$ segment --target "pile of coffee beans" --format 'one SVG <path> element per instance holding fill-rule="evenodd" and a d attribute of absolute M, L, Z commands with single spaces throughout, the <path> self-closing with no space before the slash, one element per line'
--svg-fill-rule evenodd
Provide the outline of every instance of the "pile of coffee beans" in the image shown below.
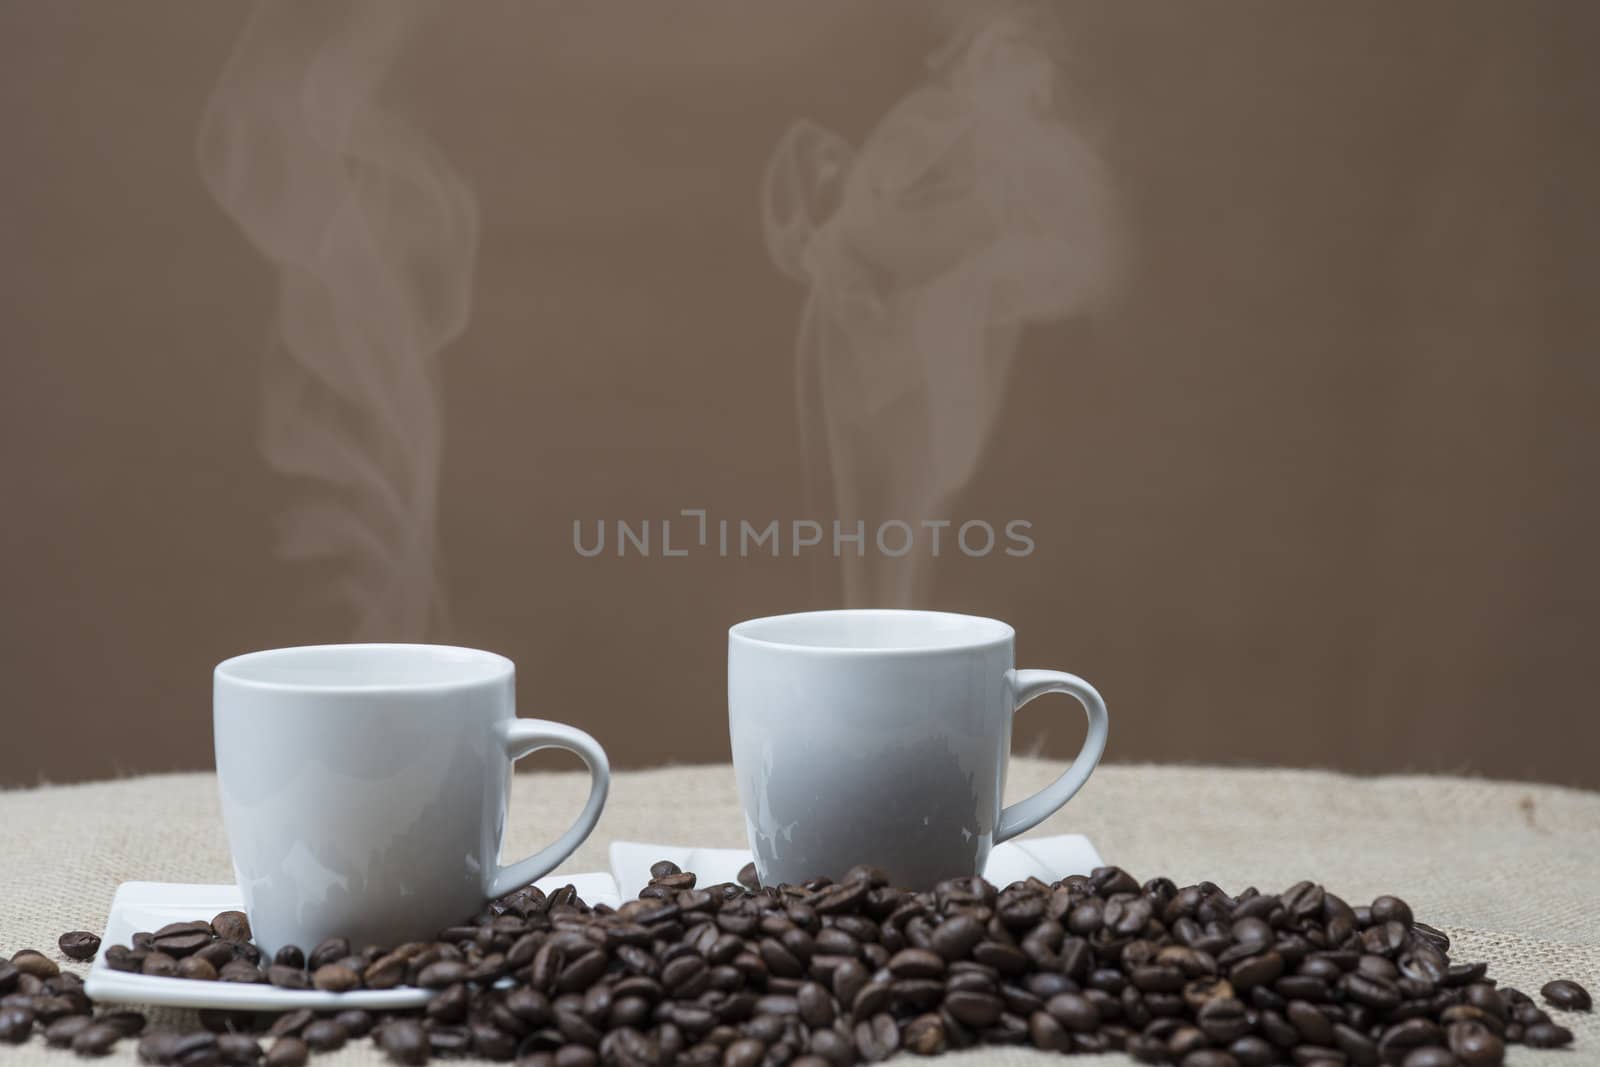
<path fill-rule="evenodd" d="M 414 1067 L 435 1056 L 470 1055 L 532 1067 L 847 1067 L 903 1052 L 925 1055 L 977 1046 L 1018 1045 L 1065 1053 L 1124 1050 L 1139 1062 L 1197 1067 L 1369 1067 L 1479 1067 L 1501 1063 L 1512 1043 L 1553 1049 L 1573 1038 L 1526 994 L 1490 979 L 1483 963 L 1452 962 L 1447 935 L 1415 919 L 1405 902 L 1389 895 L 1355 907 L 1308 881 L 1276 894 L 1137 880 L 1114 866 L 1049 884 L 1031 879 L 999 890 L 978 878 L 955 879 L 921 894 L 892 887 L 879 871 L 859 867 L 840 880 L 761 888 L 748 867 L 737 883 L 698 887 L 695 876 L 662 861 L 638 899 L 617 908 L 587 906 L 569 886 L 548 895 L 531 886 L 493 902 L 477 917 L 426 942 L 355 948 L 337 937 L 308 950 L 287 946 L 268 960 L 251 944 L 248 922 L 238 911 L 141 934 L 104 952 L 109 966 L 145 974 L 339 991 L 412 985 L 439 991 L 424 1008 L 407 1012 L 200 1013 L 204 1031 L 145 1033 L 140 1058 L 161 1067 L 300 1067 L 309 1056 L 369 1036 L 394 1063 Z M 77 980 L 37 952 L 22 952 L 0 968 L 0 1041 L 20 1042 L 41 1027 L 47 1042 L 97 1056 L 145 1026 L 137 1012 L 94 1013 Z M 1564 1011 L 1590 1011 L 1590 995 L 1574 982 L 1557 979 L 1541 990 L 1547 1004 Z M 99 945 L 91 934 L 64 934 L 60 949 L 75 960 L 91 957 Z"/>

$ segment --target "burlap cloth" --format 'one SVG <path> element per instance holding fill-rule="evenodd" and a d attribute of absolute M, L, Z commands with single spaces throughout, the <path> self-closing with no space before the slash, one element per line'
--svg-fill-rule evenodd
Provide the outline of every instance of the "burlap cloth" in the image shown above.
<path fill-rule="evenodd" d="M 1600 794 L 1551 787 L 1434 777 L 1353 778 L 1330 773 L 1142 766 L 1102 767 L 1073 803 L 1034 833 L 1084 832 L 1108 859 L 1142 879 L 1163 873 L 1181 884 L 1208 879 L 1233 892 L 1250 885 L 1275 892 L 1302 878 L 1316 879 L 1354 903 L 1388 891 L 1407 898 L 1418 916 L 1450 933 L 1454 958 L 1487 960 L 1498 979 L 1534 994 L 1548 978 L 1569 977 L 1600 994 L 1600 857 Z M 0 949 L 35 947 L 62 961 L 54 942 L 64 930 L 101 930 L 114 888 L 125 879 L 223 883 L 232 877 L 211 774 L 184 774 L 0 793 Z M 733 781 L 728 767 L 689 767 L 617 774 L 600 828 L 563 869 L 571 872 L 607 869 L 606 843 L 614 838 L 726 847 L 746 844 Z M 587 780 L 577 774 L 542 774 L 517 778 L 506 854 L 525 855 L 557 834 L 580 808 Z M 1600 1064 L 1600 1022 L 1594 1014 L 1555 1013 L 1579 1038 L 1569 1051 L 1515 1050 L 1511 1064 Z M 1008 800 L 1033 792 L 1061 770 L 1053 761 L 1018 760 L 1011 770 Z M 988 1050 L 944 1058 L 946 1064 L 1048 1062 L 1032 1050 Z M 70 1062 L 70 1053 L 47 1049 L 37 1036 L 22 1048 L 0 1047 L 7 1063 Z M 364 1039 L 313 1064 L 366 1064 L 384 1061 Z M 112 1059 L 134 1062 L 133 1043 L 126 1041 Z M 1105 1063 L 1131 1063 L 1121 1055 L 1096 1058 Z"/>

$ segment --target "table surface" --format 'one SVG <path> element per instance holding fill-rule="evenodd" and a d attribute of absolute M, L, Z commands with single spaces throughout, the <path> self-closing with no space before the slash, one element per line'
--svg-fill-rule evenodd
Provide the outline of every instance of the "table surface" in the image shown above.
<path fill-rule="evenodd" d="M 1450 933 L 1453 958 L 1488 960 L 1492 976 L 1533 994 L 1549 978 L 1568 977 L 1600 992 L 1600 794 L 1540 785 L 1419 776 L 1358 778 L 1325 772 L 1126 765 L 1102 767 L 1070 805 L 1033 833 L 1088 833 L 1105 857 L 1143 880 L 1161 873 L 1182 884 L 1209 879 L 1233 893 L 1251 885 L 1272 893 L 1308 877 L 1355 903 L 1389 892 L 1409 901 L 1418 917 Z M 65 963 L 54 943 L 64 930 L 102 930 L 111 894 L 121 881 L 224 882 L 232 879 L 212 775 L 179 774 L 0 793 L 0 951 L 34 947 Z M 607 869 L 606 844 L 614 838 L 719 847 L 744 847 L 744 830 L 731 769 L 712 765 L 617 773 L 599 829 L 561 870 L 575 872 Z M 507 855 L 527 854 L 559 833 L 582 806 L 588 778 L 575 772 L 517 776 L 506 840 Z M 1519 1047 L 1507 1061 L 1515 1065 L 1600 1063 L 1600 1019 L 1594 1014 L 1556 1013 L 1579 1037 L 1574 1050 L 1542 1052 Z M 1040 788 L 1063 768 L 1054 761 L 1017 759 L 1006 788 L 1008 802 Z M 1045 1062 L 1043 1054 L 1025 1050 L 987 1051 L 945 1057 L 945 1064 Z M 3 1053 L 6 1062 L 67 1061 L 71 1054 L 48 1049 L 38 1040 Z M 360 1041 L 313 1064 L 383 1063 L 369 1042 Z M 125 1041 L 111 1061 L 134 1062 L 133 1043 Z M 1129 1063 L 1121 1055 L 1070 1061 Z"/>

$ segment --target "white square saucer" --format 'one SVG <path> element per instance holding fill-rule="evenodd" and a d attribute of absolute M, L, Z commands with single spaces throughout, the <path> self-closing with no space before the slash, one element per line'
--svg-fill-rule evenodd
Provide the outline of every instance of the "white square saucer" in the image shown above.
<path fill-rule="evenodd" d="M 237 886 L 126 881 L 117 888 L 102 938 L 103 947 L 85 978 L 85 993 L 96 1001 L 209 1009 L 279 1012 L 304 1008 L 332 1011 L 358 1007 L 390 1010 L 421 1006 L 434 992 L 413 987 L 336 993 L 314 990 L 289 990 L 267 985 L 157 977 L 114 970 L 105 961 L 103 948 L 130 942 L 134 932 L 156 930 L 168 923 L 209 918 L 222 911 L 242 909 L 242 896 Z M 649 867 L 665 858 L 698 875 L 702 885 L 736 881 L 739 870 L 753 858 L 748 850 L 695 848 L 632 842 L 614 842 L 608 850 L 612 871 L 550 876 L 534 883 L 547 893 L 570 883 L 586 903 L 616 906 L 636 896 L 649 880 Z M 1085 874 L 1104 863 L 1091 843 L 1082 835 L 1063 835 L 1002 844 L 994 849 L 984 872 L 988 880 L 1000 887 L 1034 875 L 1049 882 L 1074 874 Z"/>
<path fill-rule="evenodd" d="M 114 894 L 100 953 L 95 958 L 83 984 L 86 994 L 96 1001 L 244 1011 L 335 1010 L 362 1008 L 390 1010 L 421 1006 L 431 998 L 434 991 L 412 987 L 335 993 L 318 990 L 288 990 L 262 983 L 240 983 L 157 977 L 115 970 L 106 963 L 104 949 L 117 944 L 127 945 L 136 931 L 153 931 L 171 922 L 208 919 L 222 911 L 243 909 L 242 894 L 236 885 L 125 882 Z M 546 893 L 571 883 L 586 902 L 619 905 L 615 881 L 608 872 L 542 878 L 537 884 Z"/>
<path fill-rule="evenodd" d="M 611 843 L 608 856 L 619 894 L 624 899 L 632 899 L 650 882 L 650 865 L 662 859 L 674 861 L 682 870 L 696 872 L 700 886 L 736 881 L 738 872 L 754 858 L 749 850 L 697 848 L 620 841 Z M 1060 835 L 999 844 L 992 850 L 983 877 L 999 888 L 1035 875 L 1048 883 L 1075 874 L 1087 874 L 1104 862 L 1090 841 L 1084 835 Z"/>

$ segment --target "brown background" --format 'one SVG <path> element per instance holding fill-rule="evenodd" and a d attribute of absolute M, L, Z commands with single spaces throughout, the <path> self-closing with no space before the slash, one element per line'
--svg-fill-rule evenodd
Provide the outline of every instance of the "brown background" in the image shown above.
<path fill-rule="evenodd" d="M 1101 686 L 1113 711 L 1112 758 L 1463 771 L 1600 786 L 1590 664 L 1600 621 L 1594 189 L 1600 188 L 1598 8 L 1572 3 L 1107 3 L 1060 4 L 1078 114 L 1105 157 L 1125 219 L 1128 271 L 1114 302 L 1093 314 L 1026 334 L 982 469 L 954 504 L 960 517 L 1030 518 L 1038 548 L 1030 559 L 942 557 L 917 598 L 922 605 L 1002 616 L 1018 626 L 1020 662 L 1076 670 Z M 452 611 L 426 637 L 493 648 L 518 660 L 524 711 L 583 724 L 626 766 L 724 759 L 723 628 L 740 617 L 838 603 L 838 574 L 805 560 L 578 558 L 572 520 L 663 518 L 687 506 L 759 521 L 805 514 L 791 368 L 803 292 L 767 261 L 756 203 L 763 165 L 782 129 L 807 115 L 857 140 L 922 74 L 939 33 L 929 4 L 726 3 L 481 4 L 452 8 L 394 71 L 393 94 L 471 184 L 483 220 L 471 323 L 440 363 L 445 426 L 437 565 Z M 263 463 L 256 434 L 274 275 L 202 187 L 194 147 L 202 109 L 248 12 L 241 3 L 36 3 L 0 6 L 0 593 L 0 785 L 209 765 L 209 666 L 248 648 L 349 638 L 350 612 L 323 594 L 337 567 L 287 562 L 274 553 L 274 522 L 301 489 Z M 1063 708 L 1040 706 L 1022 716 L 1018 746 L 1066 754 L 1080 733 Z"/>

